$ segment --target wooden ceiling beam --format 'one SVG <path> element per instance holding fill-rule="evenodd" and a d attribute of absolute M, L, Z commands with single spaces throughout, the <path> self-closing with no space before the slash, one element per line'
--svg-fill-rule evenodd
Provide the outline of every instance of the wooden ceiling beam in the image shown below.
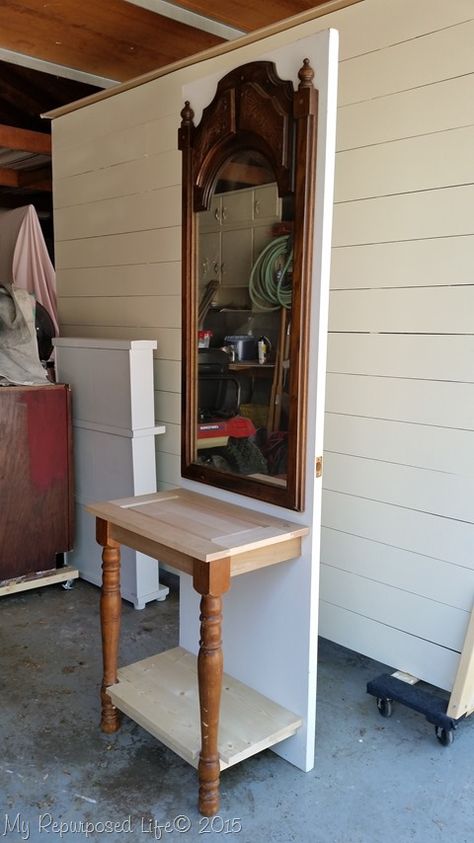
<path fill-rule="evenodd" d="M 10 168 L 0 168 L 0 187 L 17 188 L 26 189 L 30 188 L 35 191 L 52 192 L 52 180 L 50 168 L 43 167 L 32 170 L 22 170 Z"/>
<path fill-rule="evenodd" d="M 179 0 L 178 5 L 196 13 L 210 17 L 227 25 L 245 30 L 249 32 L 309 10 L 322 4 L 326 0 L 267 0 L 263 2 L 259 0 L 241 0 L 237 3 L 232 0 Z"/>
<path fill-rule="evenodd" d="M 35 190 L 48 191 L 52 191 L 52 177 L 51 166 L 45 166 L 32 169 L 17 170 L 18 174 L 19 187 L 26 188 L 31 188 Z"/>
<path fill-rule="evenodd" d="M 18 171 L 8 168 L 0 168 L 0 187 L 13 187 L 18 188 L 19 184 Z"/>
<path fill-rule="evenodd" d="M 140 6 L 156 13 L 204 31 L 212 33 L 226 40 L 231 40 L 244 34 L 244 31 L 239 27 L 230 27 L 225 24 L 218 21 L 214 18 L 208 17 L 207 13 L 201 14 L 196 13 L 185 7 L 182 3 L 166 0 L 127 0 L 127 2 Z"/>
<path fill-rule="evenodd" d="M 0 125 L 0 147 L 27 152 L 51 155 L 51 138 L 49 134 L 27 130 L 5 125 Z"/>
<path fill-rule="evenodd" d="M 62 0 L 52 3 L 40 3 L 36 0 L 2 0 L 2 21 L 0 31 L 0 48 L 91 73 L 120 81 L 154 69 L 175 60 L 221 43 L 223 38 L 160 15 L 122 0 L 103 0 L 99 3 L 76 0 Z"/>

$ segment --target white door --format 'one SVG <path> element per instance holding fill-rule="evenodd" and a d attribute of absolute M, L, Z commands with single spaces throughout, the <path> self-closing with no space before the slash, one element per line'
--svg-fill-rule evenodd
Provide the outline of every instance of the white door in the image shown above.
<path fill-rule="evenodd" d="M 274 751 L 303 770 L 311 769 L 314 762 L 318 613 L 319 562 L 322 478 L 315 476 L 316 457 L 322 455 L 332 213 L 337 84 L 338 34 L 334 29 L 293 41 L 290 29 L 283 37 L 277 35 L 238 49 L 228 55 L 225 71 L 209 76 L 209 63 L 194 65 L 189 74 L 189 83 L 182 87 L 182 101 L 189 100 L 199 123 L 202 110 L 213 98 L 218 80 L 229 70 L 246 62 L 260 59 L 274 61 L 280 78 L 298 82 L 298 71 L 307 56 L 314 70 L 319 94 L 318 135 L 312 291 L 310 321 L 309 384 L 305 494 L 306 508 L 302 513 L 288 512 L 289 520 L 311 526 L 310 536 L 304 541 L 302 556 L 296 560 L 235 578 L 224 600 L 224 649 L 225 671 L 301 716 L 304 722 L 297 734 L 274 747 Z M 181 576 L 180 645 L 196 653 L 198 638 L 198 595 L 193 590 L 191 577 Z M 286 511 L 280 508 L 183 479 L 182 485 L 200 493 L 280 516 Z M 268 197 L 264 196 L 260 208 L 265 211 Z"/>

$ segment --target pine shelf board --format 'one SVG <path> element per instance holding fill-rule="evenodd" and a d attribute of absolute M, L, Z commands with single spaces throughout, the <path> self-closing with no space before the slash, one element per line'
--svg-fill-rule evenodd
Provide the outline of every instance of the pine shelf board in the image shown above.
<path fill-rule="evenodd" d="M 193 766 L 197 768 L 201 742 L 196 657 L 180 647 L 161 653 L 118 670 L 118 683 L 108 688 L 107 692 L 115 706 Z M 235 679 L 224 674 L 222 688 L 219 734 L 219 748 L 221 771 L 269 747 L 294 734 L 302 724 L 301 718 Z"/>
<path fill-rule="evenodd" d="M 77 568 L 65 566 L 64 567 L 40 572 L 33 574 L 0 581 L 0 597 L 6 595 L 24 591 L 52 584 L 59 583 L 78 578 L 79 572 Z"/>

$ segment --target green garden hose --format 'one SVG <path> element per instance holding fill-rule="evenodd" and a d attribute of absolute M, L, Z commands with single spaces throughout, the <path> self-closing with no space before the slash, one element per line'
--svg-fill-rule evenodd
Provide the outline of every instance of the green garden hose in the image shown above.
<path fill-rule="evenodd" d="M 291 269 L 293 256 L 290 236 L 285 235 L 273 239 L 262 251 L 255 262 L 252 268 L 249 281 L 249 292 L 252 303 L 259 309 L 271 311 L 283 308 L 290 309 L 292 296 L 291 282 L 287 277 L 287 273 Z M 282 267 L 282 258 L 284 262 Z"/>

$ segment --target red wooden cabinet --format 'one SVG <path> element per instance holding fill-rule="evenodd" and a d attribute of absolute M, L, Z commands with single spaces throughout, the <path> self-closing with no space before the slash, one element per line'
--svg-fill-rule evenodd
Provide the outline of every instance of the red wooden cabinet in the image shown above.
<path fill-rule="evenodd" d="M 19 576 L 56 567 L 56 554 L 72 549 L 73 533 L 73 489 L 71 419 L 71 395 L 69 387 L 63 383 L 41 386 L 16 386 L 0 387 L 0 580 Z"/>

